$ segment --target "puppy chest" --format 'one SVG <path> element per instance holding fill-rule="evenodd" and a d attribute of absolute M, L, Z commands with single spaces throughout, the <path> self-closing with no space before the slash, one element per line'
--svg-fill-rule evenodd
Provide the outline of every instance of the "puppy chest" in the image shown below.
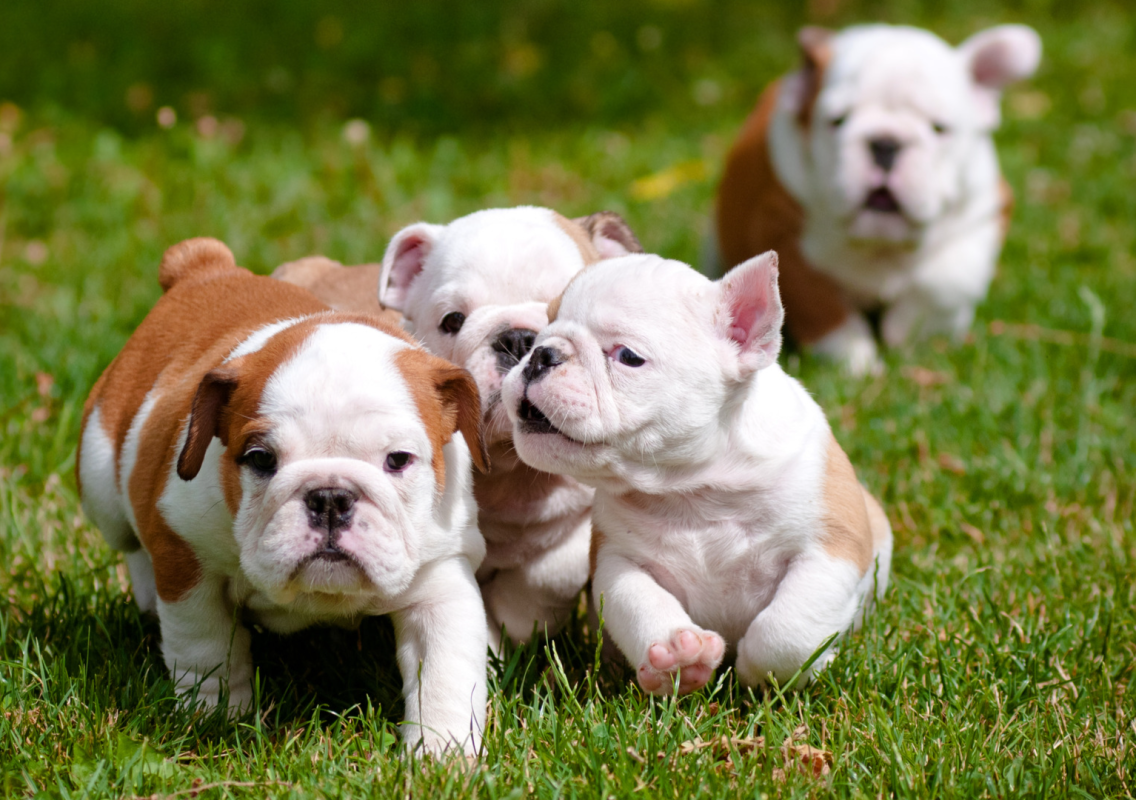
<path fill-rule="evenodd" d="M 659 548 L 657 557 L 648 559 L 645 567 L 660 586 L 675 596 L 698 625 L 718 631 L 730 642 L 735 642 L 745 631 L 755 616 L 768 605 L 787 569 L 790 554 L 770 540 L 755 541 L 743 531 L 716 531 L 717 535 L 697 535 L 673 537 L 669 544 Z"/>

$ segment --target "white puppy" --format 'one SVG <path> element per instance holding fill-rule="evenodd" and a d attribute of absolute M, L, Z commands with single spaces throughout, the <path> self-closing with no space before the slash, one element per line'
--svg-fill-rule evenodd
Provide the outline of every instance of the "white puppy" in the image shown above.
<path fill-rule="evenodd" d="M 613 640 L 636 668 L 641 686 L 651 693 L 667 693 L 681 669 L 680 693 L 704 685 L 727 651 L 736 651 L 736 670 L 745 685 L 762 685 L 771 675 L 784 684 L 830 636 L 857 627 L 873 595 L 881 595 L 888 581 L 892 536 L 883 510 L 860 484 L 820 409 L 800 384 L 777 366 L 782 318 L 774 253 L 743 263 L 715 284 L 680 262 L 642 255 L 604 261 L 582 272 L 567 288 L 532 351 L 506 378 L 502 396 L 514 423 L 514 438 L 520 458 L 540 469 L 567 474 L 596 487 L 594 510 L 596 560 L 592 587 Z M 802 675 L 805 681 L 833 657 L 831 648 Z"/>
<path fill-rule="evenodd" d="M 94 387 L 85 408 L 78 464 L 83 507 L 113 548 L 125 551 L 138 606 L 159 616 L 164 657 L 180 692 L 215 706 L 227 693 L 229 709 L 246 708 L 252 698 L 250 637 L 245 620 L 285 633 L 318 623 L 356 625 L 364 615 L 392 615 L 404 688 L 407 744 L 437 751 L 453 745 L 472 755 L 479 747 L 486 706 L 486 624 L 474 573 L 484 554 L 471 487 L 471 460 L 484 470 L 477 389 L 467 372 L 427 353 L 402 332 L 368 316 L 334 313 L 304 290 L 241 270 L 222 242 L 194 238 L 168 250 L 159 274 L 165 293 Z"/>
<path fill-rule="evenodd" d="M 592 490 L 569 477 L 536 471 L 517 459 L 512 443 L 512 426 L 500 401 L 501 379 L 529 351 L 537 332 L 547 324 L 547 306 L 582 268 L 603 258 L 641 251 L 638 241 L 619 215 L 606 211 L 572 221 L 544 207 L 481 210 L 445 225 L 418 223 L 400 230 L 388 245 L 379 282 L 379 297 L 383 306 L 403 313 L 406 325 L 429 350 L 468 369 L 479 387 L 492 470 L 474 477 L 480 529 L 487 543 L 487 555 L 478 574 L 496 650 L 502 625 L 513 641 L 526 641 L 535 629 L 554 634 L 568 619 L 587 580 Z"/>
<path fill-rule="evenodd" d="M 772 248 L 781 256 L 781 285 L 789 331 L 800 343 L 840 361 L 856 374 L 879 367 L 877 345 L 864 312 L 882 309 L 881 335 L 889 347 L 936 332 L 962 337 L 989 288 L 1009 218 L 1012 195 L 1000 172 L 992 136 L 999 123 L 999 101 L 1004 86 L 1033 74 L 1040 58 L 1040 39 L 1030 27 L 1009 24 L 982 31 L 954 49 L 927 30 L 868 24 L 836 33 L 808 27 L 800 35 L 803 67 L 770 86 L 762 96 L 729 155 L 717 199 L 717 241 L 721 264 L 727 267 Z"/>

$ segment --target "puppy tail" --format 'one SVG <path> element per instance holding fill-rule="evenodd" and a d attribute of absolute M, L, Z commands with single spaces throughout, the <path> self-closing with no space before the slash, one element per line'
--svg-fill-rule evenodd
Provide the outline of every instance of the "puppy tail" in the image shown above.
<path fill-rule="evenodd" d="M 207 275 L 238 269 L 233 254 L 226 245 L 219 240 L 207 237 L 199 237 L 183 241 L 167 249 L 163 256 L 159 270 L 159 282 L 164 292 L 168 292 L 175 284 L 187 278 L 198 279 Z"/>

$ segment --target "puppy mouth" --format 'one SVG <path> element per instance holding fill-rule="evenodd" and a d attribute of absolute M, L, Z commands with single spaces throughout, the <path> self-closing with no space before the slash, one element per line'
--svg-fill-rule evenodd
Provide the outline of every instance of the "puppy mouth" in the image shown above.
<path fill-rule="evenodd" d="M 545 434 L 562 434 L 539 409 L 526 396 L 522 399 L 518 409 L 518 416 L 522 422 L 522 429 L 524 433 Z"/>
<path fill-rule="evenodd" d="M 293 570 L 290 579 L 294 579 L 307 567 L 317 564 L 332 566 L 344 566 L 352 568 L 366 577 L 366 572 L 356 558 L 351 554 L 332 544 L 325 544 L 302 559 Z"/>
<path fill-rule="evenodd" d="M 865 209 L 881 213 L 898 214 L 901 212 L 901 206 L 890 189 L 885 186 L 880 186 L 870 191 L 865 199 L 863 206 Z"/>

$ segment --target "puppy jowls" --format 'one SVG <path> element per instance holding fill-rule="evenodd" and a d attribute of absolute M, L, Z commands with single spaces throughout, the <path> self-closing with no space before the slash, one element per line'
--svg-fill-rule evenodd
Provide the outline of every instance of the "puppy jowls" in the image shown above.
<path fill-rule="evenodd" d="M 484 724 L 486 693 L 486 624 L 474 573 L 484 554 L 471 488 L 471 461 L 483 469 L 477 390 L 467 372 L 424 351 L 402 332 L 367 316 L 335 313 L 302 289 L 237 268 L 228 249 L 215 239 L 193 239 L 167 250 L 159 276 L 165 293 L 93 388 L 86 405 L 77 466 L 83 506 L 113 548 L 125 551 L 138 605 L 159 615 L 164 658 L 181 693 L 193 692 L 209 706 L 227 695 L 230 710 L 247 707 L 252 698 L 250 634 L 238 620 L 251 619 L 274 631 L 289 632 L 320 622 L 351 623 L 366 615 L 393 615 L 406 704 L 406 742 L 433 750 L 454 746 L 474 753 Z"/>
<path fill-rule="evenodd" d="M 992 136 L 999 123 L 999 101 L 1004 86 L 1033 74 L 1040 57 L 1040 39 L 1032 29 L 1019 25 L 1000 26 L 978 33 L 955 49 L 924 29 L 869 24 L 834 33 L 816 28 L 805 28 L 799 37 L 803 58 L 802 68 L 767 87 L 729 154 L 717 199 L 717 240 L 721 264 L 727 267 L 772 248 L 781 256 L 781 286 L 788 330 L 799 343 L 838 360 L 855 373 L 878 369 L 878 348 L 864 311 L 882 310 L 881 337 L 890 347 L 933 333 L 963 336 L 991 282 L 1009 218 L 1012 194 L 1000 173 Z"/>
<path fill-rule="evenodd" d="M 594 597 L 601 598 L 609 634 L 637 671 L 646 692 L 669 692 L 680 672 L 679 692 L 703 686 L 726 653 L 735 652 L 737 673 L 747 685 L 788 681 L 829 637 L 858 625 L 867 606 L 887 586 L 892 542 L 890 528 L 879 504 L 862 488 L 815 400 L 777 365 L 782 317 L 774 253 L 747 261 L 715 284 L 683 264 L 647 255 L 603 261 L 580 274 L 564 292 L 555 321 L 542 331 L 531 354 L 506 377 L 503 392 L 519 456 L 539 469 L 567 474 L 596 487 Z M 804 681 L 832 659 L 830 648 L 802 675 Z"/>

